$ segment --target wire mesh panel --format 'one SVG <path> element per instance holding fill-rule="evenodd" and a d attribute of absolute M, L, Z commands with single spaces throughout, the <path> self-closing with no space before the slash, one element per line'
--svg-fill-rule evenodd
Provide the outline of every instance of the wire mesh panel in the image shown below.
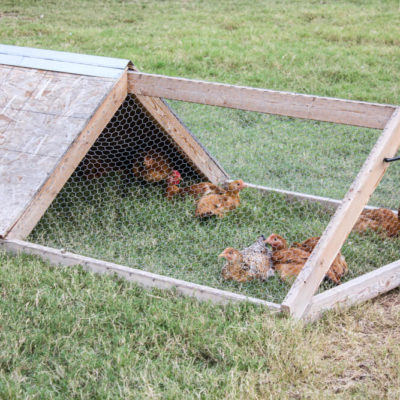
<path fill-rule="evenodd" d="M 290 245 L 321 235 L 334 212 L 334 208 L 320 203 L 289 199 L 283 194 L 246 187 L 240 180 L 254 184 L 339 199 L 343 197 L 379 135 L 380 131 L 265 115 L 257 113 L 178 102 L 168 102 L 175 112 L 225 169 L 238 186 L 234 189 L 228 182 L 223 186 L 195 185 L 206 181 L 191 161 L 142 107 L 134 96 L 129 96 L 53 203 L 31 235 L 30 240 L 55 247 L 153 272 L 278 302 L 282 301 L 294 277 L 290 274 L 283 279 L 280 271 L 257 275 L 242 258 L 240 279 L 221 270 L 229 257 L 227 248 L 243 250 L 263 235 L 267 240 L 272 233 L 280 234 Z M 343 281 L 399 258 L 399 240 L 382 238 L 374 233 L 361 234 L 356 232 L 351 234 L 342 251 L 350 271 L 337 279 Z M 372 199 L 377 206 L 397 207 L 398 189 L 394 184 L 400 177 L 399 166 L 394 164 Z M 297 265 L 301 257 L 308 257 L 310 249 L 303 249 L 303 254 L 296 253 L 299 258 L 288 261 Z M 274 265 L 273 252 L 266 250 L 265 264 Z M 256 244 L 249 253 L 265 252 L 265 242 L 259 250 Z M 332 280 L 325 283 L 322 289 L 334 285 Z M 239 254 L 247 256 L 249 251 Z"/>

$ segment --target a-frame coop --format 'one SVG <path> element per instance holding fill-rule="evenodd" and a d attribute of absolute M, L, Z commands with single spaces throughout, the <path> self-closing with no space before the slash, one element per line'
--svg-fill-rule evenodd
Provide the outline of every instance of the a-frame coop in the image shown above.
<path fill-rule="evenodd" d="M 265 305 L 275 311 L 283 310 L 297 318 L 315 319 L 324 311 L 338 305 L 350 305 L 369 299 L 400 285 L 400 259 L 315 295 L 330 265 L 342 247 L 389 165 L 384 159 L 394 157 L 400 145 L 400 110 L 394 106 L 320 97 L 145 74 L 137 71 L 129 60 L 117 59 L 0 45 L 0 229 L 1 247 L 10 251 L 36 254 L 57 264 L 70 265 L 82 264 L 84 268 L 98 272 L 113 273 L 150 287 L 171 288 L 198 298 L 220 302 L 245 300 Z M 25 241 L 47 210 L 54 206 L 56 211 L 41 224 L 46 227 L 52 219 L 66 212 L 65 222 L 57 222 L 57 230 L 75 218 L 75 211 L 69 204 L 86 193 L 98 195 L 89 206 L 84 198 L 79 207 L 86 211 L 101 203 L 102 215 L 96 217 L 83 213 L 87 231 L 100 226 L 99 232 L 109 231 L 110 222 L 119 225 L 118 236 L 122 242 L 129 236 L 139 236 L 152 229 L 159 229 L 160 220 L 152 218 L 152 212 L 141 220 L 137 210 L 156 205 L 153 199 L 161 199 L 162 206 L 153 214 L 179 212 L 156 193 L 164 193 L 166 177 L 143 176 L 143 165 L 151 158 L 161 164 L 157 172 L 171 174 L 165 169 L 178 170 L 185 181 L 208 180 L 217 185 L 232 179 L 182 122 L 163 99 L 168 99 L 233 109 L 377 129 L 384 129 L 343 200 L 250 184 L 251 189 L 263 194 L 277 193 L 291 201 L 315 204 L 319 207 L 337 208 L 319 242 L 281 304 L 132 268 L 90 257 Z M 146 243 L 139 242 L 139 247 L 129 256 L 146 258 Z M 163 241 L 153 236 L 154 254 L 161 247 L 160 256 L 166 252 Z M 170 218 L 167 229 L 176 229 L 190 223 L 191 219 L 182 220 L 181 225 Z M 101 187 L 113 181 L 120 190 L 110 195 Z M 124 224 L 129 215 L 133 216 L 141 230 L 133 231 L 134 224 Z M 101 200 L 107 196 L 119 206 L 113 208 Z M 181 253 L 178 246 L 174 251 L 176 264 Z M 182 208 L 178 211 L 190 216 L 188 209 Z M 117 240 L 105 236 L 98 241 Z M 139 192 L 141 201 L 134 203 Z M 169 168 L 162 166 L 167 159 Z M 194 242 L 195 236 L 186 240 Z M 196 247 L 192 253 L 200 252 Z"/>

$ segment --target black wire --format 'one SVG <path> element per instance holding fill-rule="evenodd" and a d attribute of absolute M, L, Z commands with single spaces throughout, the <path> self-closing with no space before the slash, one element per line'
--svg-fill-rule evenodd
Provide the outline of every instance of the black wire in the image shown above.
<path fill-rule="evenodd" d="M 384 161 L 387 162 L 392 162 L 400 160 L 400 156 L 392 158 L 384 158 Z"/>

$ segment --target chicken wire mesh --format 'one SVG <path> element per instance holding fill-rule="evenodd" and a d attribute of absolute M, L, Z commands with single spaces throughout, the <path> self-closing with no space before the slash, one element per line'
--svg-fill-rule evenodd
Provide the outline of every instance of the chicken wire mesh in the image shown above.
<path fill-rule="evenodd" d="M 191 161 L 142 107 L 135 97 L 130 95 L 112 119 L 31 234 L 31 241 L 185 280 L 220 288 L 276 302 L 282 301 L 290 286 L 290 280 L 282 281 L 277 273 L 266 280 L 254 279 L 245 283 L 225 279 L 220 270 L 226 261 L 217 257 L 226 248 L 245 249 L 261 235 L 280 234 L 290 244 L 321 235 L 334 212 L 332 206 L 290 199 L 281 193 L 267 192 L 250 186 L 240 190 L 240 204 L 232 206 L 213 202 L 202 216 L 199 210 L 200 194 L 190 190 L 194 184 L 207 181 Z M 168 104 L 224 168 L 232 180 L 241 179 L 247 183 L 338 199 L 342 199 L 377 139 L 381 131 L 260 114 L 174 101 Z M 355 232 L 351 234 L 342 249 L 349 271 L 341 280 L 347 280 L 398 259 L 400 244 L 399 239 L 382 237 L 381 233 L 368 231 L 362 234 Z M 399 206 L 399 193 L 400 163 L 393 163 L 370 201 L 374 205 L 393 209 Z M 320 291 L 334 284 L 327 280 Z M 221 193 L 226 193 L 226 185 Z"/>

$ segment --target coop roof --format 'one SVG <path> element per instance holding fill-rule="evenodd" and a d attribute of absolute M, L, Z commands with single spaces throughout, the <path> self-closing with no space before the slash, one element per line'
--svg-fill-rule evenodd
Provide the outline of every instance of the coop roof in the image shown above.
<path fill-rule="evenodd" d="M 36 49 L 14 46 L 0 45 L 0 237 L 22 238 L 28 235 L 97 138 L 127 96 L 127 86 L 126 71 L 133 66 L 129 60 Z M 176 117 L 173 121 L 173 135 L 180 135 L 179 130 L 184 131 L 181 142 L 192 149 L 195 157 L 215 162 Z M 157 107 L 157 104 L 149 103 L 144 108 Z M 166 109 L 162 118 L 170 112 Z"/>

